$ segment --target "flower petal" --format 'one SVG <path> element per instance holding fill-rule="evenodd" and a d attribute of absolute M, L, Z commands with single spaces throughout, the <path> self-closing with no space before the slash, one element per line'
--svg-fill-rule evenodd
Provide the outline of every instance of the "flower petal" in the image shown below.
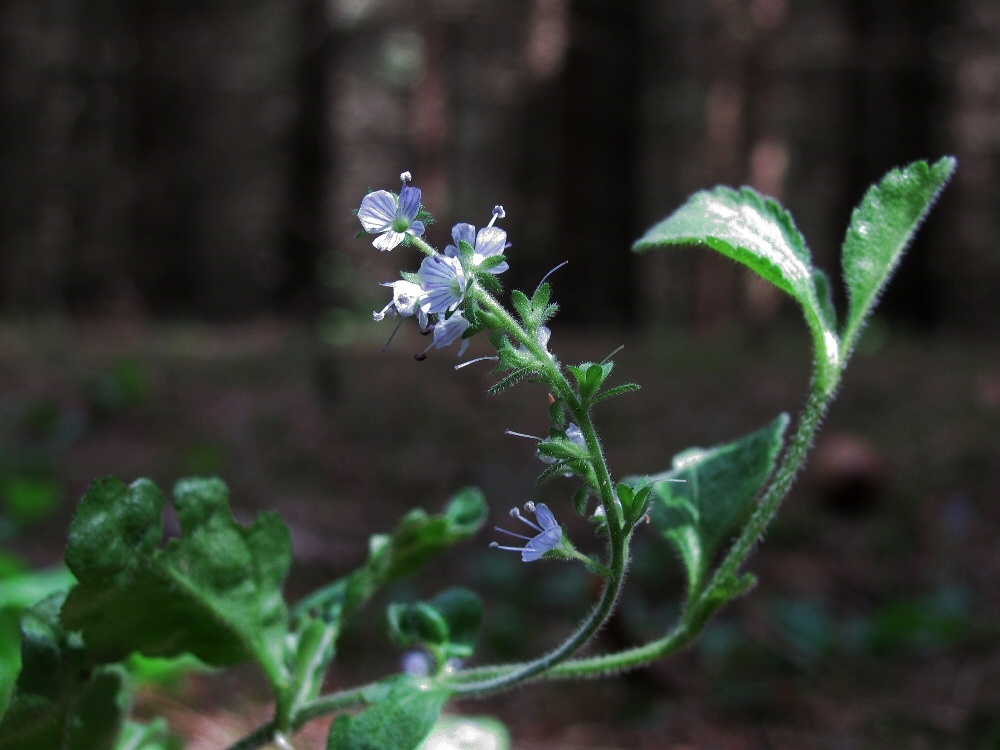
<path fill-rule="evenodd" d="M 557 525 L 553 528 L 550 528 L 532 539 L 525 545 L 522 554 L 522 562 L 530 562 L 538 560 L 547 552 L 555 548 L 560 544 L 562 537 L 562 529 Z"/>
<path fill-rule="evenodd" d="M 456 247 L 463 241 L 474 246 L 476 242 L 476 231 L 473 225 L 465 223 L 459 223 L 454 226 L 452 232 L 452 236 L 455 242 Z"/>
<path fill-rule="evenodd" d="M 421 195 L 421 189 L 406 185 L 400 190 L 398 215 L 405 217 L 411 224 L 419 212 Z"/>
<path fill-rule="evenodd" d="M 390 228 L 395 217 L 398 203 L 396 196 L 384 189 L 365 195 L 357 215 L 365 230 L 370 233 L 378 233 L 383 232 Z"/>
<path fill-rule="evenodd" d="M 543 529 L 547 532 L 551 530 L 560 528 L 553 514 L 545 503 L 539 503 L 535 505 L 535 512 L 536 518 Z"/>
<path fill-rule="evenodd" d="M 405 234 L 393 231 L 387 231 L 375 239 L 372 244 L 381 251 L 390 251 L 404 241 Z"/>
<path fill-rule="evenodd" d="M 476 237 L 475 246 L 476 253 L 484 258 L 502 253 L 505 248 L 507 233 L 503 230 L 497 227 L 485 227 L 479 231 Z"/>

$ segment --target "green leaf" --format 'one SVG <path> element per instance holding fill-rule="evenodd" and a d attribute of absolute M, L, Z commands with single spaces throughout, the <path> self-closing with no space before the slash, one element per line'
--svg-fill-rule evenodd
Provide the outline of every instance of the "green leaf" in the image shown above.
<path fill-rule="evenodd" d="M 581 398 L 585 401 L 590 401 L 599 390 L 611 372 L 614 366 L 614 362 L 607 362 L 600 364 L 587 362 L 576 366 L 567 367 L 577 380 Z"/>
<path fill-rule="evenodd" d="M 286 525 L 276 514 L 261 514 L 252 526 L 244 527 L 232 519 L 226 486 L 218 479 L 187 479 L 176 484 L 174 500 L 183 535 L 161 547 L 163 497 L 152 481 L 139 480 L 128 487 L 114 477 L 94 482 L 81 502 L 71 526 L 66 562 L 81 583 L 68 595 L 62 615 L 66 628 L 81 631 L 89 651 L 104 663 L 121 660 L 136 650 L 148 656 L 177 656 L 188 651 L 210 665 L 231 665 L 251 659 L 258 661 L 279 694 L 288 680 L 283 656 L 288 614 L 280 590 L 291 561 L 291 543 Z"/>
<path fill-rule="evenodd" d="M 591 402 L 595 404 L 606 399 L 616 396 L 637 391 L 642 387 L 637 384 L 633 383 L 625 383 L 611 388 L 597 395 Z"/>
<path fill-rule="evenodd" d="M 810 251 L 788 212 L 772 199 L 766 199 L 751 188 L 745 187 L 739 191 L 724 187 L 695 193 L 685 205 L 647 231 L 632 247 L 636 252 L 663 247 L 690 245 L 706 246 L 746 266 L 793 297 L 801 306 L 812 335 L 817 359 L 817 376 L 823 389 L 834 386 L 840 367 L 841 357 L 832 308 L 828 303 L 826 277 L 819 277 L 812 263 Z"/>
<path fill-rule="evenodd" d="M 925 161 L 918 161 L 904 168 L 892 170 L 877 184 L 869 188 L 859 206 L 854 210 L 844 243 L 842 259 L 849 300 L 849 309 L 843 337 L 849 351 L 853 347 L 868 316 L 924 218 L 954 172 L 957 164 L 954 158 L 946 157 L 929 166 Z"/>
<path fill-rule="evenodd" d="M 78 637 L 67 633 L 60 624 L 59 615 L 65 594 L 56 594 L 23 613 L 21 621 L 23 665 L 12 702 L 0 725 L 0 750 L 112 750 L 123 726 L 129 703 L 121 669 L 95 666 Z"/>
<path fill-rule="evenodd" d="M 693 448 L 674 456 L 672 470 L 647 478 L 652 486 L 653 496 L 649 512 L 653 524 L 678 550 L 687 570 L 689 587 L 689 599 L 699 594 L 712 561 L 727 537 L 751 512 L 755 499 L 772 470 L 783 443 L 783 437 L 789 421 L 787 415 L 783 414 L 767 426 L 738 440 L 708 449 Z M 680 478 L 683 482 L 665 481 Z"/>
<path fill-rule="evenodd" d="M 467 659 L 472 655 L 483 617 L 483 603 L 473 591 L 458 587 L 445 590 L 427 602 L 407 603 L 395 603 L 389 606 L 388 613 L 390 632 L 394 642 L 406 649 L 421 645 L 434 654 L 440 667 L 450 658 Z"/>
<path fill-rule="evenodd" d="M 432 731 L 448 696 L 446 691 L 405 675 L 396 675 L 379 683 L 377 691 L 371 691 L 371 706 L 359 714 L 339 716 L 332 725 L 328 739 L 328 750 L 416 750 Z"/>

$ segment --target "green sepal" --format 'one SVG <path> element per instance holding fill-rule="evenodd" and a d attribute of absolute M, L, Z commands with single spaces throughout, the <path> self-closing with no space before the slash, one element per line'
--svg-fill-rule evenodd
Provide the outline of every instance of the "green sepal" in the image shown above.
<path fill-rule="evenodd" d="M 626 383 L 619 385 L 598 394 L 592 399 L 591 403 L 595 404 L 609 398 L 637 391 L 642 387 L 637 384 L 633 383 Z"/>
<path fill-rule="evenodd" d="M 944 157 L 932 165 L 919 161 L 887 173 L 879 183 L 869 188 L 858 207 L 853 211 L 850 224 L 843 244 L 842 260 L 849 301 L 849 308 L 842 338 L 849 348 L 854 346 L 867 318 L 924 218 L 956 169 L 957 163 L 953 157 Z"/>
<path fill-rule="evenodd" d="M 565 430 L 568 424 L 566 415 L 567 407 L 565 400 L 561 398 L 552 397 L 552 401 L 549 407 L 549 413 L 552 424 L 555 429 L 561 430 Z"/>
<path fill-rule="evenodd" d="M 653 489 L 649 512 L 652 523 L 678 551 L 687 571 L 690 600 L 700 594 L 712 562 L 729 535 L 744 522 L 752 510 L 758 494 L 774 468 L 789 420 L 783 413 L 767 426 L 738 440 L 708 449 L 690 449 L 674 456 L 672 470 L 646 478 Z M 684 482 L 665 481 L 678 478 Z"/>
<path fill-rule="evenodd" d="M 531 302 L 523 292 L 515 288 L 511 293 L 511 301 L 512 305 L 527 328 L 531 333 L 532 306 Z"/>
<path fill-rule="evenodd" d="M 226 485 L 219 479 L 188 479 L 177 482 L 173 499 L 183 534 L 161 547 L 163 496 L 153 483 L 142 478 L 128 487 L 114 477 L 94 482 L 82 500 L 71 525 L 65 561 L 80 582 L 66 598 L 61 618 L 68 629 L 81 631 L 90 652 L 103 662 L 119 661 L 135 650 L 149 656 L 171 657 L 189 652 L 210 665 L 230 665 L 253 659 L 259 663 L 279 696 L 287 681 L 283 644 L 289 618 L 280 590 L 292 558 L 288 528 L 276 513 L 264 513 L 248 528 L 237 523 L 230 512 Z"/>
<path fill-rule="evenodd" d="M 575 508 L 578 515 L 582 517 L 586 515 L 588 503 L 593 491 L 591 487 L 585 484 L 576 490 L 573 499 Z"/>
<path fill-rule="evenodd" d="M 483 287 L 487 292 L 496 297 L 501 295 L 503 291 L 503 286 L 497 276 L 488 272 L 476 273 L 476 283 Z"/>
<path fill-rule="evenodd" d="M 568 366 L 568 370 L 574 375 L 578 383 L 578 387 L 581 398 L 585 403 L 589 403 L 598 391 L 614 367 L 614 362 L 608 362 L 597 364 L 587 362 L 577 366 Z"/>
<path fill-rule="evenodd" d="M 431 732 L 448 697 L 446 689 L 407 675 L 396 675 L 382 681 L 366 694 L 370 706 L 357 715 L 341 715 L 332 724 L 328 738 L 327 750 L 417 750 Z"/>
<path fill-rule="evenodd" d="M 593 473 L 589 461 L 577 460 L 561 460 L 548 466 L 536 479 L 536 484 L 541 484 L 550 479 L 557 476 L 578 476 L 589 482 L 593 482 Z"/>
<path fill-rule="evenodd" d="M 419 285 L 421 285 L 421 280 L 419 274 L 416 272 L 404 271 L 400 271 L 401 278 L 406 281 Z"/>
<path fill-rule="evenodd" d="M 551 286 L 546 282 L 539 285 L 532 296 L 530 306 L 536 310 L 543 310 L 549 305 L 551 294 Z"/>
<path fill-rule="evenodd" d="M 563 435 L 556 435 L 539 443 L 537 447 L 538 454 L 560 461 L 572 461 L 577 460 L 590 461 L 590 454 L 587 450 Z"/>
<path fill-rule="evenodd" d="M 458 247 L 460 254 L 463 267 L 470 268 L 471 266 L 475 251 L 474 247 L 466 241 L 462 240 L 458 242 Z"/>
<path fill-rule="evenodd" d="M 467 659 L 472 655 L 483 619 L 483 605 L 481 599 L 470 590 L 456 587 L 445 590 L 426 602 L 390 604 L 387 613 L 390 636 L 395 643 L 404 648 L 423 647 L 435 656 L 439 667 L 443 667 L 449 659 Z"/>
<path fill-rule="evenodd" d="M 484 259 L 476 266 L 477 272 L 488 272 L 507 261 L 503 253 L 482 258 Z"/>
<path fill-rule="evenodd" d="M 536 373 L 533 368 L 523 367 L 508 374 L 495 384 L 489 388 L 487 392 L 491 395 L 495 395 L 508 388 L 516 384 L 522 380 Z"/>
<path fill-rule="evenodd" d="M 626 526 L 633 526 L 646 516 L 650 503 L 652 486 L 648 484 L 636 486 L 623 482 L 617 485 L 616 492 L 623 509 Z"/>
<path fill-rule="evenodd" d="M 21 621 L 22 667 L 11 704 L 0 722 L 0 750 L 36 750 L 43 748 L 57 750 L 113 750 L 123 727 L 131 699 L 124 685 L 124 672 L 119 666 L 100 666 L 91 658 L 78 634 L 67 632 L 60 622 L 59 614 L 66 595 L 59 592 L 22 613 Z"/>

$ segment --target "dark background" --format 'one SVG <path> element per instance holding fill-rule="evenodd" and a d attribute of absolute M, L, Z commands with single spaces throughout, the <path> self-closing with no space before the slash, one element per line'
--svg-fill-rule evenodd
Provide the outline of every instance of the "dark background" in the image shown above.
<path fill-rule="evenodd" d="M 733 0 L 607 3 L 583 0 L 440 0 L 436 2 L 279 0 L 137 3 L 120 0 L 3 0 L 0 4 L 0 159 L 0 311 L 239 320 L 275 313 L 316 314 L 332 303 L 349 311 L 372 295 L 366 282 L 395 274 L 399 259 L 374 258 L 368 245 L 350 240 L 357 227 L 350 214 L 368 186 L 393 188 L 399 171 L 410 170 L 441 225 L 432 239 L 443 244 L 453 222 L 485 223 L 494 203 L 506 205 L 515 258 L 513 283 L 528 287 L 558 259 L 570 258 L 562 294 L 567 316 L 580 321 L 630 322 L 658 320 L 710 329 L 750 311 L 766 317 L 774 303 L 726 264 L 703 258 L 635 260 L 623 252 L 634 238 L 696 190 L 718 184 L 751 184 L 787 203 L 822 265 L 832 270 L 849 213 L 867 186 L 894 165 L 951 154 L 959 157 L 960 171 L 894 284 L 887 305 L 915 327 L 958 326 L 984 331 L 997 325 L 997 182 L 1000 13 L 992 1 Z"/>
<path fill-rule="evenodd" d="M 438 508 L 464 483 L 485 488 L 494 525 L 529 497 L 549 503 L 583 549 L 599 549 L 569 509 L 573 485 L 558 481 L 537 489 L 533 444 L 503 435 L 504 428 L 539 434 L 547 429 L 545 392 L 527 385 L 490 399 L 488 365 L 453 371 L 453 351 L 412 361 L 427 341 L 405 327 L 386 354 L 380 351 L 391 326 L 368 317 L 388 301 L 383 282 L 420 262 L 411 250 L 377 254 L 351 214 L 368 188 L 398 189 L 398 173 L 408 169 L 437 220 L 428 239 L 443 247 L 456 221 L 485 225 L 495 204 L 504 204 L 511 247 L 506 286 L 530 289 L 558 262 L 571 261 L 551 279 L 562 311 L 553 323 L 553 347 L 564 361 L 599 360 L 623 343 L 614 377 L 645 386 L 596 415 L 616 474 L 659 472 L 685 447 L 726 442 L 798 407 L 808 387 L 808 341 L 794 305 L 732 264 L 695 250 L 630 255 L 630 243 L 699 188 L 752 184 L 790 208 L 821 266 L 833 273 L 849 215 L 868 185 L 896 165 L 953 154 L 960 167 L 897 273 L 847 378 L 803 479 L 751 565 L 760 589 L 722 612 L 696 648 L 638 675 L 571 686 L 537 686 L 454 710 L 497 715 L 512 728 L 516 748 L 949 748 L 1000 749 L 1000 338 L 1000 224 L 1000 3 L 981 1 L 733 0 L 604 3 L 593 0 L 198 0 L 0 0 L 0 563 L 43 567 L 58 563 L 75 501 L 97 475 L 150 476 L 165 488 L 189 474 L 220 474 L 230 485 L 237 518 L 278 507 L 291 526 L 297 562 L 287 593 L 292 599 L 360 562 L 369 534 L 386 530 L 410 507 Z M 393 596 L 430 596 L 446 581 L 471 585 L 488 600 L 480 661 L 527 658 L 557 641 L 587 606 L 594 583 L 577 570 L 489 551 L 486 532 Z M 195 748 L 222 747 L 267 714 L 253 671 L 232 680 L 197 678 L 173 692 L 145 695 L 139 709 L 166 711 Z M 645 533 L 621 616 L 602 634 L 599 649 L 635 643 L 661 634 L 682 597 L 683 576 L 670 551 Z M 396 669 L 378 601 L 346 635 L 331 688 Z"/>

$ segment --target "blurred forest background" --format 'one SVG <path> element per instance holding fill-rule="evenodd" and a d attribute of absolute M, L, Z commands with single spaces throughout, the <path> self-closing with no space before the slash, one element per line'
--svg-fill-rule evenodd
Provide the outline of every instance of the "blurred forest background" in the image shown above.
<path fill-rule="evenodd" d="M 559 260 L 570 258 L 559 294 L 566 316 L 587 322 L 665 321 L 710 330 L 737 317 L 755 320 L 771 316 L 777 300 L 767 289 L 746 283 L 736 268 L 703 254 L 637 259 L 624 252 L 632 240 L 696 190 L 719 184 L 749 184 L 783 201 L 796 218 L 821 265 L 832 270 L 849 214 L 867 186 L 892 166 L 953 153 L 961 168 L 890 291 L 888 306 L 916 326 L 996 327 L 1000 313 L 993 293 L 1000 278 L 1000 160 L 1000 5 L 990 0 L 732 0 L 606 3 L 595 0 L 428 0 L 175 0 L 158 4 L 107 0 L 1 0 L 0 5 L 0 310 L 9 315 L 44 312 L 231 320 L 287 311 L 303 316 L 381 302 L 369 282 L 396 277 L 398 258 L 374 258 L 369 244 L 350 240 L 358 228 L 351 214 L 368 186 L 394 188 L 399 171 L 409 169 L 441 224 L 431 238 L 443 245 L 453 222 L 485 223 L 493 204 L 503 203 L 517 261 L 508 283 L 529 287 Z"/>
<path fill-rule="evenodd" d="M 847 378 L 802 482 L 751 565 L 761 588 L 722 612 L 696 647 L 644 673 L 581 685 L 542 685 L 457 709 L 496 714 L 510 725 L 518 748 L 734 749 L 1000 748 L 1000 502 L 1000 3 L 995 0 L 174 0 L 0 0 L 0 580 L 59 563 L 75 501 L 97 475 L 150 476 L 167 490 L 182 475 L 219 474 L 229 483 L 238 519 L 275 506 L 290 523 L 296 559 L 289 600 L 359 564 L 369 534 L 387 530 L 414 504 L 434 511 L 464 483 L 484 487 L 495 523 L 528 497 L 566 509 L 566 482 L 538 486 L 534 445 L 502 434 L 506 428 L 538 434 L 548 429 L 544 393 L 527 385 L 491 399 L 486 366 L 454 371 L 454 351 L 412 361 L 423 342 L 409 329 L 382 353 L 390 328 L 369 318 L 389 297 L 379 285 L 420 260 L 411 251 L 375 252 L 352 213 L 369 187 L 397 190 L 399 172 L 409 170 L 436 220 L 428 239 L 441 248 L 457 221 L 485 225 L 495 204 L 506 207 L 511 265 L 504 286 L 531 290 L 557 262 L 572 261 L 554 276 L 554 348 L 566 362 L 601 358 L 624 342 L 615 376 L 645 387 L 598 414 L 612 465 L 620 474 L 658 472 L 683 448 L 732 440 L 797 407 L 808 383 L 807 340 L 795 306 L 733 265 L 704 251 L 629 254 L 631 241 L 701 188 L 748 184 L 781 200 L 797 220 L 820 266 L 835 274 L 848 217 L 868 186 L 895 165 L 952 154 L 959 170 L 903 263 Z M 594 581 L 567 566 L 523 565 L 515 556 L 487 551 L 488 531 L 394 595 L 432 596 L 443 579 L 483 592 L 489 612 L 479 659 L 523 659 L 549 646 L 589 604 Z M 228 682 L 195 682 L 157 703 L 194 748 L 222 748 L 266 715 L 258 683 L 239 674 Z M 684 589 L 671 553 L 646 533 L 638 542 L 628 598 L 598 648 L 636 643 L 661 634 Z M 335 688 L 397 668 L 378 603 L 343 639 Z M 0 600 L 0 669 L 17 636 L 16 616 Z M 586 522 L 565 517 L 575 541 L 591 542 Z"/>

